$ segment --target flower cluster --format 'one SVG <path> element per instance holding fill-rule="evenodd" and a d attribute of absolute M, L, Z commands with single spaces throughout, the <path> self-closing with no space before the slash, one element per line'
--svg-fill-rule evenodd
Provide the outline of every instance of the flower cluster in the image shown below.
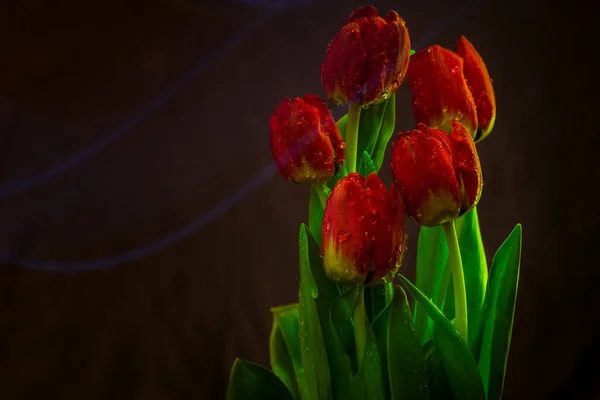
<path fill-rule="evenodd" d="M 289 181 L 314 185 L 323 194 L 324 210 L 321 247 L 324 271 L 331 280 L 348 285 L 358 284 L 375 285 L 393 278 L 400 265 L 406 245 L 405 215 L 422 225 L 430 227 L 445 224 L 466 213 L 478 203 L 483 186 L 482 173 L 475 143 L 486 137 L 492 129 L 495 118 L 495 101 L 490 77 L 480 56 L 466 37 L 459 38 L 456 53 L 436 45 L 424 49 L 411 56 L 410 39 L 405 21 L 393 10 L 382 18 L 373 6 L 365 6 L 354 11 L 328 47 L 321 69 L 321 76 L 325 94 L 337 104 L 344 102 L 350 104 L 344 140 L 325 102 L 317 94 L 291 100 L 286 98 L 276 109 L 271 119 L 271 146 L 274 160 L 280 174 Z M 417 129 L 398 133 L 392 147 L 391 168 L 395 183 L 388 190 L 375 172 L 363 177 L 356 172 L 356 146 L 361 109 L 387 100 L 407 77 L 409 83 Z M 353 160 L 346 168 L 347 176 L 342 176 L 329 191 L 323 184 L 331 180 L 345 160 Z"/>
<path fill-rule="evenodd" d="M 299 282 L 297 303 L 273 308 L 273 323 L 269 341 L 271 370 L 237 358 L 231 370 L 227 400 L 258 399 L 299 400 L 434 399 L 501 400 L 513 325 L 520 266 L 522 233 L 519 223 L 495 253 L 489 269 L 476 210 L 482 193 L 483 177 L 476 144 L 488 136 L 495 122 L 496 106 L 491 80 L 483 60 L 470 42 L 462 36 L 458 41 L 456 52 L 434 45 L 414 53 L 405 21 L 393 10 L 382 18 L 373 6 L 357 8 L 331 41 L 320 69 L 324 93 L 334 104 L 347 104 L 347 113 L 336 122 L 326 102 L 314 93 L 281 101 L 270 119 L 271 148 L 277 170 L 288 182 L 311 185 L 307 225 L 301 224 L 299 234 Z M 406 219 L 420 224 L 416 258 L 415 285 L 399 271 L 407 244 Z M 397 88 L 407 80 L 415 119 L 414 130 L 395 131 Z M 389 164 L 393 181 L 386 184 L 379 175 L 389 142 L 392 146 Z M 405 288 L 413 299 L 410 305 Z"/>

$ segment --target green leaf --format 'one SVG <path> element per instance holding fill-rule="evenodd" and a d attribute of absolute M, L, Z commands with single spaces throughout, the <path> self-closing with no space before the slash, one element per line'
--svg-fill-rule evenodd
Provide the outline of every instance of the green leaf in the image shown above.
<path fill-rule="evenodd" d="M 483 310 L 483 314 L 486 318 L 483 330 L 479 335 L 483 337 L 479 362 L 479 367 L 488 399 L 500 399 L 502 395 L 506 368 L 511 340 L 519 277 L 522 241 L 522 226 L 518 223 L 509 236 L 499 248 L 494 256 Z"/>
<path fill-rule="evenodd" d="M 371 157 L 378 172 L 381 167 L 386 147 L 393 133 L 395 122 L 395 93 L 386 100 L 380 103 L 371 105 L 366 109 L 361 110 L 359 122 L 359 133 L 357 147 L 357 166 L 362 166 L 364 152 L 367 152 Z M 337 121 L 337 125 L 345 141 L 347 119 L 347 113 Z"/>
<path fill-rule="evenodd" d="M 440 353 L 441 362 L 444 369 L 450 386 L 455 399 L 482 400 L 486 398 L 481 377 L 477 368 L 477 364 L 466 343 L 461 338 L 458 342 L 455 337 L 448 335 L 446 331 L 436 328 L 433 333 L 434 341 Z"/>
<path fill-rule="evenodd" d="M 358 171 L 362 176 L 366 177 L 370 174 L 374 172 L 377 172 L 369 154 L 365 151 L 362 158 L 363 162 L 359 165 Z"/>
<path fill-rule="evenodd" d="M 445 296 L 439 300 L 442 305 L 441 309 L 442 309 L 445 317 L 451 321 L 455 318 L 455 306 L 454 287 L 453 278 L 450 273 L 448 284 L 445 290 Z M 447 266 L 448 271 L 450 268 L 450 266 Z"/>
<path fill-rule="evenodd" d="M 273 315 L 273 325 L 270 338 L 270 361 L 273 372 L 283 381 L 294 396 L 295 399 L 309 399 L 308 389 L 302 364 L 299 337 L 299 326 L 298 303 L 289 305 L 276 307 L 272 309 Z"/>
<path fill-rule="evenodd" d="M 390 99 L 388 99 L 379 103 L 370 106 L 365 110 L 364 108 L 361 112 L 359 123 L 359 132 L 357 150 L 357 165 L 362 164 L 362 157 L 364 153 L 373 154 L 381 129 L 386 109 L 389 103 Z"/>
<path fill-rule="evenodd" d="M 395 127 L 395 93 L 387 100 L 387 104 L 377 140 L 372 156 L 373 161 L 377 172 L 381 169 L 385 155 L 386 149 L 389 142 L 393 135 Z"/>
<path fill-rule="evenodd" d="M 236 359 L 232 367 L 228 388 L 226 396 L 226 400 L 254 400 L 258 399 L 265 400 L 293 400 L 292 395 L 282 381 L 269 370 L 259 365 L 239 359 Z"/>
<path fill-rule="evenodd" d="M 337 126 L 340 131 L 341 135 L 343 140 L 345 140 L 346 132 L 346 130 L 348 115 L 346 114 L 340 118 L 336 123 Z"/>
<path fill-rule="evenodd" d="M 412 295 L 422 306 L 437 326 L 433 331 L 433 336 L 434 342 L 440 353 L 440 358 L 450 385 L 452 389 L 453 398 L 457 399 L 474 400 L 481 400 L 485 399 L 485 394 L 483 385 L 476 362 L 469 348 L 460 335 L 440 310 L 416 287 L 407 279 L 399 273 L 398 275 Z"/>
<path fill-rule="evenodd" d="M 324 209 L 322 205 L 319 197 L 314 187 L 311 187 L 309 202 L 309 229 L 311 233 L 314 237 L 318 245 L 320 246 L 322 242 L 322 222 L 324 214 Z"/>
<path fill-rule="evenodd" d="M 486 257 L 478 221 L 477 209 L 475 207 L 463 216 L 455 221 L 456 228 L 459 233 L 458 238 L 463 267 L 467 297 L 468 323 L 468 332 L 477 332 L 481 323 L 481 314 L 484 302 L 487 282 L 488 278 L 488 271 Z M 474 342 L 470 342 L 472 350 Z"/>
<path fill-rule="evenodd" d="M 442 226 L 432 227 L 427 227 L 423 226 L 420 230 L 418 239 L 417 252 L 416 284 L 428 298 L 432 298 L 439 307 L 442 307 L 445 295 L 440 296 L 441 289 L 450 287 L 444 281 L 448 282 L 450 275 L 446 267 L 448 256 L 448 248 L 444 232 Z M 426 312 L 418 302 L 415 302 L 414 314 L 415 324 L 420 336 L 421 343 L 425 343 L 431 336 L 433 326 L 430 322 Z"/>
<path fill-rule="evenodd" d="M 384 385 L 387 398 L 391 397 L 390 390 L 389 372 L 388 363 L 388 330 L 391 308 L 391 300 L 382 311 L 377 316 L 372 323 L 372 327 L 380 357 L 381 363 L 383 367 L 382 369 Z"/>
<path fill-rule="evenodd" d="M 348 352 L 348 342 L 352 342 L 351 346 L 354 346 L 353 335 L 353 328 L 349 315 L 344 322 L 337 321 L 337 328 L 331 315 L 334 311 L 333 309 L 337 299 L 335 300 L 331 307 L 330 315 L 328 319 L 328 340 L 327 345 L 329 357 L 332 382 L 333 398 L 342 400 L 350 398 L 350 390 L 353 374 L 350 357 Z M 338 313 L 342 310 L 336 310 Z"/>
<path fill-rule="evenodd" d="M 440 358 L 439 351 L 431 339 L 422 346 L 425 361 L 427 365 L 428 384 L 431 400 L 444 400 L 452 398 L 452 392 L 449 384 Z"/>
<path fill-rule="evenodd" d="M 349 358 L 353 377 L 357 370 L 357 364 L 354 335 L 354 327 L 352 319 L 352 315 L 358 292 L 358 286 L 354 286 L 339 296 L 332 304 L 330 318 L 334 327 L 335 331 L 345 353 Z"/>
<path fill-rule="evenodd" d="M 387 347 L 388 351 L 387 363 L 388 362 L 391 399 L 429 399 L 430 395 L 427 386 L 427 370 L 416 329 L 413 322 L 406 294 L 400 286 L 395 286 L 389 318 L 388 337 Z"/>
<path fill-rule="evenodd" d="M 371 326 L 367 323 L 367 334 L 362 365 L 359 368 L 358 372 L 350 386 L 351 399 L 361 400 L 368 399 L 386 399 L 385 385 L 383 379 L 383 365 L 380 356 L 375 337 Z"/>
<path fill-rule="evenodd" d="M 311 399 L 332 399 L 331 377 L 328 363 L 327 350 L 320 320 L 328 321 L 320 316 L 318 304 L 322 306 L 326 295 L 331 294 L 336 295 L 337 286 L 329 287 L 323 280 L 319 270 L 324 275 L 317 245 L 304 224 L 301 224 L 299 237 L 300 259 L 299 319 L 299 334 L 302 362 Z M 327 322 L 326 326 L 328 331 L 329 324 Z M 327 312 L 329 309 L 329 304 L 327 304 Z"/>
<path fill-rule="evenodd" d="M 365 289 L 365 305 L 369 321 L 374 321 L 377 317 L 388 305 L 391 301 L 393 296 L 393 286 L 391 282 L 389 283 L 385 283 L 375 286 L 367 286 Z"/>

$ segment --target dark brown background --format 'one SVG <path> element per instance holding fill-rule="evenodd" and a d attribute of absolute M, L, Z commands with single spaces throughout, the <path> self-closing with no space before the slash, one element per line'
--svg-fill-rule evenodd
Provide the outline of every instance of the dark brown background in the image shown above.
<path fill-rule="evenodd" d="M 359 1 L 295 1 L 280 10 L 226 0 L 207 2 L 179 0 L 125 1 L 0 1 L 0 223 L 0 313 L 0 399 L 218 399 L 224 396 L 229 369 L 235 356 L 266 364 L 271 306 L 295 301 L 297 294 L 297 229 L 306 218 L 307 188 L 288 184 L 269 172 L 268 117 L 282 97 L 322 92 L 318 71 L 327 44 Z M 598 358 L 600 354 L 598 318 L 600 267 L 595 256 L 598 237 L 598 128 L 597 29 L 593 11 L 573 1 L 552 9 L 502 1 L 455 2 L 438 0 L 412 1 L 375 1 L 382 13 L 394 7 L 406 20 L 416 48 L 436 43 L 453 48 L 457 36 L 465 34 L 485 58 L 496 88 L 498 119 L 494 133 L 479 146 L 486 186 L 480 205 L 481 223 L 489 258 L 517 221 L 524 225 L 523 263 L 505 399 L 600 398 Z M 96 144 L 194 67 L 198 72 L 175 95 L 132 127 L 116 132 L 103 147 Z M 149 254 L 113 266 L 113 257 L 162 238 L 196 219 L 192 233 Z M 413 127 L 408 89 L 405 85 L 399 90 L 397 131 Z M 410 251 L 403 268 L 412 277 L 417 228 L 411 225 Z M 64 169 L 37 184 L 29 178 L 58 165 Z M 69 165 L 63 162 L 89 146 L 96 150 Z M 205 225 L 198 217 L 220 205 Z M 246 183 L 245 193 L 222 203 Z M 103 264 L 89 264 L 90 260 L 109 259 Z"/>

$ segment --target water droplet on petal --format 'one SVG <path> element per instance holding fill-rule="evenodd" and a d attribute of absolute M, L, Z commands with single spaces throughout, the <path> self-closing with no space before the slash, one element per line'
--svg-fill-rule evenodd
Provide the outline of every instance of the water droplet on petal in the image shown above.
<path fill-rule="evenodd" d="M 338 234 L 337 239 L 338 243 L 343 243 L 351 239 L 351 233 L 347 231 L 343 231 Z"/>

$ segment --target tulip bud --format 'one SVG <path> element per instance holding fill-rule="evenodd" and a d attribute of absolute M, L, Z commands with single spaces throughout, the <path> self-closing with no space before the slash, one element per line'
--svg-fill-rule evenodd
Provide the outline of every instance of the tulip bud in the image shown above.
<path fill-rule="evenodd" d="M 392 145 L 392 154 L 391 167 L 395 182 L 403 198 L 407 214 L 418 223 L 425 226 L 437 226 L 463 215 L 477 204 L 481 195 L 483 181 L 479 159 L 472 136 L 463 125 L 456 121 L 452 121 L 452 133 L 448 134 L 436 128 L 429 128 L 422 124 L 417 124 L 417 129 L 399 134 Z"/>
<path fill-rule="evenodd" d="M 327 200 L 322 227 L 322 249 L 324 269 L 330 280 L 346 285 L 365 284 L 375 285 L 392 279 L 400 266 L 405 248 L 405 220 L 404 207 L 401 196 L 393 187 L 388 191 L 379 177 L 374 172 L 366 178 L 357 173 L 351 173 L 336 184 Z"/>
<path fill-rule="evenodd" d="M 446 132 L 451 132 L 451 120 L 456 120 L 460 122 L 474 135 L 477 127 L 477 117 L 474 100 L 466 82 L 463 71 L 463 59 L 453 52 L 436 45 L 434 45 L 418 52 L 412 56 L 408 70 L 409 84 L 413 100 L 413 112 L 417 123 L 422 123 L 430 127 L 439 128 Z"/>
<path fill-rule="evenodd" d="M 464 74 L 470 90 L 473 96 L 477 112 L 478 122 L 478 130 L 474 140 L 478 142 L 485 138 L 493 128 L 496 116 L 496 105 L 494 92 L 491 79 L 487 70 L 486 66 L 481 57 L 470 42 L 463 35 L 457 42 L 457 53 L 464 59 Z"/>
<path fill-rule="evenodd" d="M 439 128 L 448 133 L 452 130 L 451 121 L 456 120 L 466 127 L 476 142 L 482 140 L 492 130 L 495 119 L 495 99 L 491 81 L 485 65 L 480 56 L 468 40 L 462 36 L 457 43 L 457 54 L 437 45 L 431 46 L 414 54 L 408 69 L 409 84 L 413 100 L 413 112 L 417 123 L 423 123 L 428 126 Z"/>
<path fill-rule="evenodd" d="M 276 108 L 270 120 L 270 138 L 271 148 L 275 164 L 281 176 L 294 183 L 320 184 L 329 180 L 335 173 L 344 160 L 344 150 L 345 144 L 342 140 L 340 132 L 325 102 L 318 95 L 306 95 L 302 98 L 284 99 Z"/>
<path fill-rule="evenodd" d="M 410 40 L 405 21 L 394 11 L 390 11 L 385 18 L 380 17 L 374 6 L 366 6 L 357 9 L 350 16 L 347 22 L 333 39 L 328 47 L 324 62 L 321 67 L 321 77 L 325 93 L 337 103 L 348 102 L 368 105 L 387 98 L 397 90 L 406 75 L 410 56 Z"/>

